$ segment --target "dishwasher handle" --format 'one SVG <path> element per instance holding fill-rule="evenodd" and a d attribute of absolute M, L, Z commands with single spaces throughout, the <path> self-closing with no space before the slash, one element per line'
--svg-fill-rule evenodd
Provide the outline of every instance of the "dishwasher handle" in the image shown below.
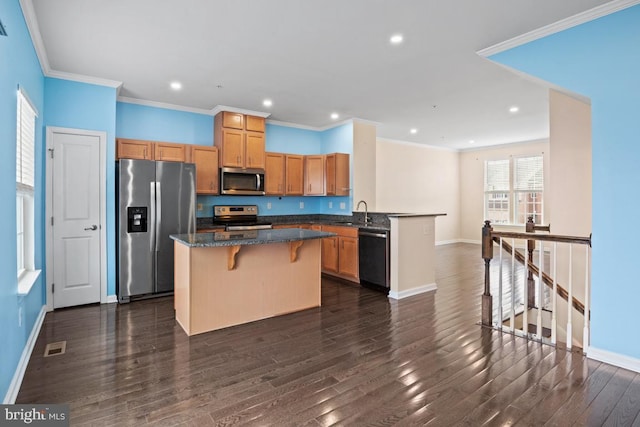
<path fill-rule="evenodd" d="M 387 237 L 387 233 L 379 233 L 364 231 L 359 231 L 359 236 L 366 236 L 371 237 L 382 238 L 386 239 Z"/>

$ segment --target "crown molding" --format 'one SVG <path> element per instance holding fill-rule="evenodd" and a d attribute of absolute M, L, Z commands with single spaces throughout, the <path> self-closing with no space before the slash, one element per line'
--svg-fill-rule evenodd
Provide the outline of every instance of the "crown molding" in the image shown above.
<path fill-rule="evenodd" d="M 568 29 L 602 17 L 630 7 L 635 5 L 640 4 L 640 0 L 614 0 L 610 2 L 542 27 L 491 46 L 480 50 L 475 53 L 483 57 L 488 57 L 525 44 L 533 41 Z"/>
<path fill-rule="evenodd" d="M 214 116 L 220 112 L 225 111 L 260 117 L 267 118 L 272 114 L 268 113 L 239 108 L 221 105 L 218 105 L 211 110 L 210 109 L 210 114 L 214 115 Z"/>
<path fill-rule="evenodd" d="M 471 147 L 457 150 L 464 153 L 469 152 L 474 152 L 491 150 L 504 148 L 507 147 L 519 145 L 538 144 L 549 144 L 549 137 L 545 138 L 541 138 L 529 140 L 519 141 L 510 142 L 493 145 L 488 145 L 476 147 Z"/>
<path fill-rule="evenodd" d="M 47 75 L 51 71 L 43 40 L 40 31 L 32 0 L 19 0 L 23 15 L 35 49 L 43 74 Z"/>
<path fill-rule="evenodd" d="M 377 137 L 375 142 L 387 142 L 396 144 L 409 145 L 418 147 L 423 148 L 427 148 L 441 151 L 456 152 L 460 152 L 461 150 L 454 148 L 449 147 L 437 146 L 427 144 L 418 142 L 408 141 L 393 139 L 382 137 Z"/>
<path fill-rule="evenodd" d="M 193 113 L 207 115 L 214 115 L 211 110 L 188 107 L 167 103 L 139 99 L 122 96 L 118 96 L 116 101 L 120 102 L 164 109 L 175 110 Z"/>
<path fill-rule="evenodd" d="M 122 82 L 118 81 L 83 75 L 72 73 L 64 72 L 55 70 L 51 70 L 45 74 L 47 77 L 67 80 L 90 84 L 115 88 L 119 91 L 123 84 Z"/>
<path fill-rule="evenodd" d="M 268 124 L 285 127 L 296 128 L 305 130 L 316 131 L 320 131 L 322 130 L 318 127 L 293 123 L 289 122 L 280 121 L 271 119 L 267 119 L 266 122 Z"/>

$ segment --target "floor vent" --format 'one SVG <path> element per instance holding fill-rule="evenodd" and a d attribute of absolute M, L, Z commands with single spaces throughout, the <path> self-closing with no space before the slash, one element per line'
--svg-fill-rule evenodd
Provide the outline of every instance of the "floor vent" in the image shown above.
<path fill-rule="evenodd" d="M 61 342 L 50 343 L 46 345 L 45 351 L 44 353 L 44 357 L 48 357 L 53 356 L 64 354 L 66 350 L 66 341 L 59 341 Z"/>
<path fill-rule="evenodd" d="M 0 36 L 7 36 L 7 33 L 4 26 L 0 20 Z"/>

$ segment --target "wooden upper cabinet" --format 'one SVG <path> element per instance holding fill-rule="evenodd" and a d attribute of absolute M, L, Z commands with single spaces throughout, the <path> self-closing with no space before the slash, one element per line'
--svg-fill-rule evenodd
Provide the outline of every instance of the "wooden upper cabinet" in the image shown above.
<path fill-rule="evenodd" d="M 184 144 L 169 143 L 161 142 L 155 142 L 154 145 L 154 159 L 157 161 L 166 161 L 185 162 L 186 158 L 186 150 Z"/>
<path fill-rule="evenodd" d="M 246 168 L 254 168 L 265 169 L 265 138 L 264 133 L 254 132 L 245 132 L 245 150 L 244 163 Z"/>
<path fill-rule="evenodd" d="M 286 173 L 285 186 L 285 195 L 304 195 L 304 156 L 300 155 L 294 155 L 286 154 L 286 165 L 285 169 Z"/>
<path fill-rule="evenodd" d="M 259 117 L 247 116 L 238 113 L 220 112 L 215 116 L 214 123 L 214 144 L 219 150 L 219 167 L 252 168 L 265 169 L 265 146 L 264 119 Z M 255 130 L 247 130 L 247 126 Z"/>
<path fill-rule="evenodd" d="M 349 195 L 350 185 L 349 154 L 343 153 L 335 153 L 326 155 L 326 194 L 329 195 L 342 196 Z"/>
<path fill-rule="evenodd" d="M 244 167 L 244 132 L 239 130 L 222 128 L 219 133 L 220 137 L 220 144 L 216 143 L 216 145 L 220 151 L 220 158 L 219 165 L 226 167 Z"/>
<path fill-rule="evenodd" d="M 269 152 L 265 154 L 265 195 L 283 195 L 285 192 L 285 155 L 281 153 L 273 153 Z"/>
<path fill-rule="evenodd" d="M 154 156 L 153 148 L 153 144 L 149 141 L 134 140 L 119 138 L 116 141 L 116 159 L 126 159 L 149 160 L 153 160 Z"/>
<path fill-rule="evenodd" d="M 265 133 L 265 118 L 261 117 L 247 115 L 245 118 L 245 130 L 249 131 Z"/>
<path fill-rule="evenodd" d="M 236 113 L 224 111 L 220 113 L 222 118 L 222 126 L 226 128 L 231 128 L 235 129 L 244 130 L 244 115 L 240 113 Z"/>
<path fill-rule="evenodd" d="M 304 177 L 304 195 L 323 195 L 325 192 L 324 186 L 325 166 L 325 156 L 321 155 L 310 155 L 305 156 Z"/>
<path fill-rule="evenodd" d="M 196 194 L 219 194 L 219 187 L 218 150 L 216 147 L 204 146 L 195 146 L 190 146 L 189 161 L 196 165 Z"/>

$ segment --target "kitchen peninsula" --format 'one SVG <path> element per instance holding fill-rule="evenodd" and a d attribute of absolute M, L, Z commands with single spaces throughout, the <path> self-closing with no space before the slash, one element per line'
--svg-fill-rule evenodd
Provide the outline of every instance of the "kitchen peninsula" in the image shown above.
<path fill-rule="evenodd" d="M 285 229 L 255 230 L 240 232 L 224 232 L 170 235 L 174 242 L 175 283 L 174 300 L 177 321 L 188 335 L 192 335 L 319 306 L 321 302 L 321 238 L 334 236 L 333 233 L 301 229 L 287 228 Z"/>

